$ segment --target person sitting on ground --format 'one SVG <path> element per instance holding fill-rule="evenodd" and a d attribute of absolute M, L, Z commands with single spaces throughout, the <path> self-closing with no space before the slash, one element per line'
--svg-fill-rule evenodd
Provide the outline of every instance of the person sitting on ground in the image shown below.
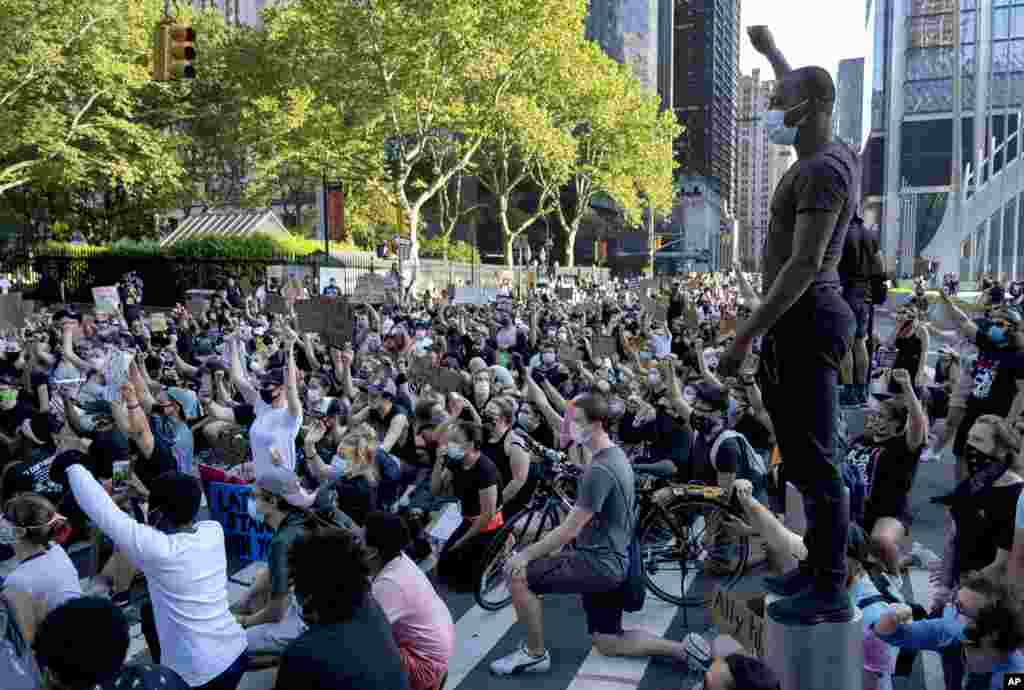
<path fill-rule="evenodd" d="M 407 554 L 413 543 L 403 517 L 378 510 L 366 516 L 365 541 L 369 554 L 373 595 L 391 624 L 394 638 L 411 685 L 412 690 L 432 690 L 440 686 L 447 673 L 449 660 L 454 652 L 455 630 L 451 613 L 425 574 Z"/>
<path fill-rule="evenodd" d="M 0 523 L 0 532 L 5 535 L 4 541 L 13 540 L 14 553 L 19 565 L 3 581 L 4 587 L 30 594 L 42 604 L 42 614 L 48 613 L 70 599 L 83 595 L 77 571 L 61 545 L 53 542 L 61 532 L 69 529 L 66 518 L 58 513 L 51 502 L 38 494 L 24 493 L 12 499 L 5 505 Z"/>
<path fill-rule="evenodd" d="M 282 657 L 275 686 L 276 690 L 295 690 L 301 688 L 324 690 L 409 690 L 410 686 L 391 627 L 371 593 L 367 553 L 354 534 L 342 529 L 327 529 L 302 536 L 294 542 L 289 553 L 289 571 L 294 578 L 294 592 L 307 630 L 287 647 Z M 332 567 L 328 564 L 344 564 L 344 567 Z"/>
<path fill-rule="evenodd" d="M 108 600 L 100 597 L 86 597 L 68 601 L 52 611 L 42 622 L 34 638 L 34 654 L 46 680 L 42 690 L 189 690 L 189 687 L 179 675 L 167 667 L 146 663 L 124 665 L 130 642 L 128 622 L 123 612 Z"/>
<path fill-rule="evenodd" d="M 248 503 L 248 513 L 255 521 L 268 525 L 274 532 L 268 549 L 267 568 L 260 571 L 244 598 L 234 607 L 240 625 L 246 629 L 249 652 L 253 654 L 280 654 L 290 642 L 299 636 L 305 629 L 291 593 L 290 575 L 287 561 L 289 549 L 296 539 L 307 533 L 308 510 L 313 504 L 315 497 L 302 491 L 297 477 L 292 471 L 282 467 L 273 467 L 257 479 Z"/>

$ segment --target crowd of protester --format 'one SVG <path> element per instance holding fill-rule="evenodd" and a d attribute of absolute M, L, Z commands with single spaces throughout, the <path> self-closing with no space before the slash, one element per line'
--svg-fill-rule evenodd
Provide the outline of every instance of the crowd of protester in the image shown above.
<path fill-rule="evenodd" d="M 20 631 L 21 683 L 2 687 L 234 689 L 249 670 L 277 667 L 277 688 L 441 688 L 460 640 L 439 588 L 471 592 L 494 534 L 526 506 L 538 484 L 539 449 L 556 449 L 582 468 L 573 508 L 556 528 L 509 560 L 506 569 L 513 605 L 526 637 L 521 647 L 490 665 L 496 676 L 546 672 L 552 665 L 543 628 L 543 596 L 579 593 L 594 646 L 605 656 L 667 656 L 701 672 L 706 690 L 746 690 L 779 686 L 768 666 L 741 650 L 717 656 L 692 637 L 677 641 L 623 628 L 622 584 L 626 578 L 637 472 L 718 486 L 747 519 L 734 533 L 757 535 L 773 556 L 805 558 L 804 541 L 781 525 L 787 468 L 761 395 L 757 348 L 733 378 L 719 377 L 716 365 L 736 328 L 761 299 L 755 275 L 738 271 L 665 280 L 576 285 L 570 296 L 539 288 L 526 299 L 459 305 L 434 295 L 406 305 L 357 305 L 350 342 L 330 345 L 291 314 L 268 314 L 266 296 L 289 288 L 272 284 L 246 296 L 233 280 L 200 308 L 147 312 L 137 278 L 126 279 L 116 313 L 79 312 L 66 305 L 31 315 L 24 330 L 6 333 L 0 366 L 1 558 L 6 561 L 3 604 Z M 865 688 L 886 689 L 914 649 L 941 653 L 948 689 L 994 687 L 1005 672 L 1024 670 L 1024 623 L 1017 586 L 1024 582 L 1024 419 L 1024 330 L 1016 306 L 995 300 L 970 317 L 944 291 L 940 298 L 960 325 L 961 343 L 943 348 L 934 370 L 927 366 L 930 305 L 915 295 L 897 310 L 893 337 L 876 345 L 859 329 L 873 362 L 869 396 L 850 378 L 843 404 L 868 407 L 863 434 L 835 438 L 842 474 L 851 497 L 847 577 L 851 605 L 863 611 Z M 934 499 L 949 509 L 948 541 L 933 577 L 935 594 L 930 602 L 903 602 L 901 576 L 916 558 L 906 547 L 913 520 L 909 501 L 919 462 L 939 458 L 950 442 L 957 464 L 946 495 Z M 249 484 L 248 516 L 271 531 L 265 566 L 239 602 L 229 603 L 225 529 L 202 512 L 204 485 L 213 480 Z M 127 660 L 127 606 L 137 601 L 141 582 L 147 661 Z M 438 548 L 432 547 L 424 528 L 454 499 L 461 522 Z M 100 571 L 85 589 L 69 553 L 84 544 L 102 554 Z M 731 571 L 735 550 L 714 548 L 702 565 L 709 576 Z"/>

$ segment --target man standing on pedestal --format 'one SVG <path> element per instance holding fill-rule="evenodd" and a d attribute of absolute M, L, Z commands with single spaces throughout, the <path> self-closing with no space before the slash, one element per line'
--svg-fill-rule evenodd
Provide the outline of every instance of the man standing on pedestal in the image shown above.
<path fill-rule="evenodd" d="M 805 542 L 809 555 L 799 568 L 781 577 L 766 578 L 765 589 L 784 598 L 767 608 L 776 622 L 798 624 L 850 621 L 854 615 L 845 587 L 845 554 L 849 516 L 842 503 L 842 482 L 833 442 L 838 412 L 837 386 L 840 362 L 849 348 L 855 325 L 854 315 L 841 294 L 838 268 L 848 225 L 855 208 L 860 171 L 856 154 L 841 142 L 833 141 L 832 114 L 836 90 L 828 72 L 816 66 L 791 70 L 766 27 L 751 27 L 748 31 L 753 47 L 770 60 L 778 79 L 765 119 L 770 140 L 776 144 L 794 146 L 799 158 L 781 180 L 772 198 L 770 226 L 764 251 L 762 304 L 739 327 L 734 343 L 720 361 L 719 377 L 733 375 L 747 356 L 756 337 L 763 335 L 760 371 L 764 401 L 771 416 L 784 466 L 784 479 L 794 484 L 803 496 L 808 525 Z"/>

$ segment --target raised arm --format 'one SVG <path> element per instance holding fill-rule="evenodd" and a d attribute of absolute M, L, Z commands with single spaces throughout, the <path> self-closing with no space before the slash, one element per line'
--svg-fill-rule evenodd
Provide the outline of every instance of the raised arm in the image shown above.
<path fill-rule="evenodd" d="M 773 35 L 767 26 L 750 26 L 748 30 L 748 35 L 755 50 L 766 57 L 772 66 L 777 80 L 781 80 L 791 71 L 791 67 L 775 43 Z"/>

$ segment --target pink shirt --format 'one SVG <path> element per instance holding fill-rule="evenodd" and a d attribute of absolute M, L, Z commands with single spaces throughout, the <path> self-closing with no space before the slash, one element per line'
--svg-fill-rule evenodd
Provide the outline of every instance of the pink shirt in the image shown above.
<path fill-rule="evenodd" d="M 404 553 L 390 561 L 373 581 L 372 592 L 392 626 L 393 635 L 398 647 L 408 649 L 416 655 L 446 667 L 454 649 L 455 629 L 451 613 L 421 569 Z"/>

